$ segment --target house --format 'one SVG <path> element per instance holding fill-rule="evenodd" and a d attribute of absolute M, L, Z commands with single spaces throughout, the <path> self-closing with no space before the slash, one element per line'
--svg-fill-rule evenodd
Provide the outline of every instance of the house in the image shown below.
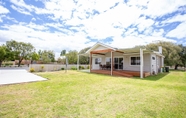
<path fill-rule="evenodd" d="M 100 43 L 97 43 L 91 47 L 85 54 L 82 54 L 78 56 L 89 56 L 90 62 L 90 72 L 92 73 L 96 73 L 112 75 L 121 76 L 131 77 L 136 76 L 140 76 L 141 78 L 160 73 L 161 71 L 161 67 L 165 66 L 164 65 L 164 57 L 162 54 L 162 47 L 159 47 L 159 52 L 145 49 L 137 48 L 120 49 L 114 48 L 110 46 Z"/>

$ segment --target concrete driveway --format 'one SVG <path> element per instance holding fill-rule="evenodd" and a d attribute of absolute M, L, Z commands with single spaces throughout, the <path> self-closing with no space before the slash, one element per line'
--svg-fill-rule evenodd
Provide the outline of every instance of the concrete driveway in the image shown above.
<path fill-rule="evenodd" d="M 13 69 L 9 68 L 11 69 L 0 69 L 0 85 L 12 84 L 21 83 L 30 82 L 41 81 L 48 80 L 44 78 L 31 73 L 24 69 Z"/>

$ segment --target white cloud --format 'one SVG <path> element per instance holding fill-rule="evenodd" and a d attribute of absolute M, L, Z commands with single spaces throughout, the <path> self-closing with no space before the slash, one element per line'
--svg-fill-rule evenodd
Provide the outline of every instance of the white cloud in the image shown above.
<path fill-rule="evenodd" d="M 182 38 L 186 38 L 186 33 L 185 32 L 186 26 L 186 22 L 182 22 L 184 23 L 179 24 L 176 28 L 167 33 L 167 35 L 165 36 L 170 37 L 174 37 L 179 39 Z"/>
<path fill-rule="evenodd" d="M 151 36 L 139 35 L 137 36 L 132 36 L 120 37 L 122 36 L 118 37 L 114 37 L 114 41 L 110 44 L 114 47 L 121 48 L 131 48 L 138 45 L 145 45 L 149 43 L 151 43 L 157 41 L 168 41 L 175 42 L 174 40 L 166 38 L 164 38 L 160 36 Z"/>
<path fill-rule="evenodd" d="M 147 19 L 144 17 L 139 17 L 141 18 L 137 19 L 136 23 L 134 24 L 137 25 L 138 31 L 141 31 L 139 32 L 146 30 L 144 29 L 148 28 L 154 24 L 154 21 L 151 19 Z"/>
<path fill-rule="evenodd" d="M 186 14 L 182 15 L 178 14 L 180 15 L 173 16 L 175 17 L 170 18 L 165 21 L 161 22 L 164 23 L 169 23 L 178 22 L 182 22 L 186 21 Z"/>
<path fill-rule="evenodd" d="M 9 10 L 8 9 L 4 7 L 0 4 L 0 14 L 5 14 L 9 13 Z"/>
<path fill-rule="evenodd" d="M 13 5 L 11 5 L 11 8 L 17 11 L 18 12 L 19 12 L 26 15 L 31 15 L 30 12 L 27 11 L 23 8 L 17 7 Z"/>

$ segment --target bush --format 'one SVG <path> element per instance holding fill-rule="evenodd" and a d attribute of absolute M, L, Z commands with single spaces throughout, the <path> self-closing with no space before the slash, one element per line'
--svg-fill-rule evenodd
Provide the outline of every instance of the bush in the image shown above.
<path fill-rule="evenodd" d="M 64 70 L 63 66 L 61 69 L 62 70 Z"/>
<path fill-rule="evenodd" d="M 88 64 L 87 69 L 90 69 L 89 65 Z"/>
<path fill-rule="evenodd" d="M 71 70 L 77 70 L 77 68 L 75 67 L 71 67 Z"/>
<path fill-rule="evenodd" d="M 30 68 L 30 72 L 35 72 L 35 69 L 34 68 Z"/>
<path fill-rule="evenodd" d="M 83 67 L 82 65 L 81 69 L 85 69 L 84 65 Z"/>
<path fill-rule="evenodd" d="M 79 66 L 79 69 L 82 69 L 82 66 Z"/>
<path fill-rule="evenodd" d="M 14 64 L 12 63 L 6 63 L 3 65 L 8 66 L 10 66 Z"/>

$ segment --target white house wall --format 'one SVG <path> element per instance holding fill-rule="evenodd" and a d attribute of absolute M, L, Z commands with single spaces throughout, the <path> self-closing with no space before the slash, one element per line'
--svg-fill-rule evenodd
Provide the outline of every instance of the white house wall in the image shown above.
<path fill-rule="evenodd" d="M 140 57 L 140 55 L 138 54 L 134 54 L 136 55 L 124 55 L 124 65 L 123 70 L 140 71 L 140 65 L 131 65 L 131 63 L 130 60 L 131 62 L 130 58 L 133 57 Z M 150 72 L 150 64 L 151 66 L 150 61 L 150 54 L 144 54 L 143 57 L 144 55 L 143 60 L 144 58 L 144 63 L 143 70 L 147 72 Z"/>

